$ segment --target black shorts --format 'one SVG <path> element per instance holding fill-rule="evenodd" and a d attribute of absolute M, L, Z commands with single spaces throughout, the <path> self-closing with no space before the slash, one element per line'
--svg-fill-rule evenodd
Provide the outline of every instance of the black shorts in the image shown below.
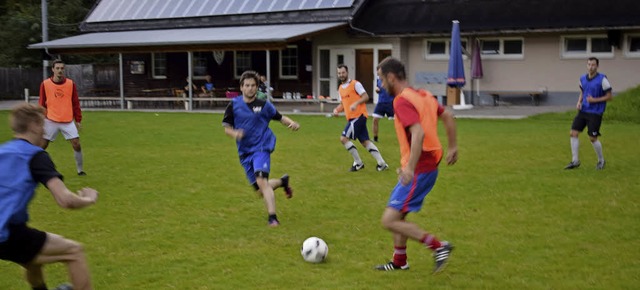
<path fill-rule="evenodd" d="M 600 130 L 602 119 L 602 115 L 587 113 L 580 111 L 574 119 L 572 124 L 571 129 L 580 132 L 582 132 L 586 126 L 588 129 L 588 135 L 596 137 L 601 135 L 599 130 Z"/>
<path fill-rule="evenodd" d="M 0 243 L 0 259 L 14 262 L 20 264 L 26 264 L 30 262 L 40 253 L 46 241 L 47 234 L 39 230 L 28 227 L 25 223 L 18 225 L 9 225 L 9 239 Z"/>

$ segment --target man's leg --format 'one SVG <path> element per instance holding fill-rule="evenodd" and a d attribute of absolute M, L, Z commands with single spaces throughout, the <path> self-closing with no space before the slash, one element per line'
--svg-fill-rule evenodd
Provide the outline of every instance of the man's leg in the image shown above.
<path fill-rule="evenodd" d="M 373 121 L 372 129 L 373 131 L 374 141 L 377 142 L 378 142 L 378 138 L 379 122 L 380 118 L 374 116 Z"/>
<path fill-rule="evenodd" d="M 275 197 L 273 189 L 269 182 L 268 178 L 260 177 L 256 177 L 256 182 L 263 197 L 264 202 L 269 216 L 269 226 L 277 226 L 279 223 L 276 216 L 276 212 Z"/>
<path fill-rule="evenodd" d="M 92 289 L 88 267 L 82 246 L 77 242 L 52 233 L 47 233 L 47 239 L 41 251 L 31 264 L 40 265 L 61 262 L 66 264 L 71 282 L 74 290 L 88 290 Z"/>
<path fill-rule="evenodd" d="M 77 172 L 80 175 L 85 175 L 83 169 L 83 155 L 81 150 L 81 146 L 79 138 L 74 138 L 69 140 L 73 148 L 74 152 L 74 156 L 76 164 Z"/>
<path fill-rule="evenodd" d="M 26 271 L 25 273 L 26 279 L 30 286 L 34 289 L 42 289 L 46 290 L 47 288 L 45 283 L 42 269 L 42 265 L 38 264 L 29 264 L 25 265 L 22 265 Z"/>

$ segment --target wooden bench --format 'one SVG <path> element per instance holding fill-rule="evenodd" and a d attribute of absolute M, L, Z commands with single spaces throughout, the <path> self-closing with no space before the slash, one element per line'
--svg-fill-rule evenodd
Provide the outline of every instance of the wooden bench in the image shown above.
<path fill-rule="evenodd" d="M 539 90 L 537 91 L 494 91 L 487 93 L 493 97 L 493 102 L 494 106 L 498 106 L 500 101 L 500 97 L 514 97 L 529 96 L 531 99 L 533 105 L 538 106 L 540 102 L 540 98 L 546 94 L 546 90 Z"/>

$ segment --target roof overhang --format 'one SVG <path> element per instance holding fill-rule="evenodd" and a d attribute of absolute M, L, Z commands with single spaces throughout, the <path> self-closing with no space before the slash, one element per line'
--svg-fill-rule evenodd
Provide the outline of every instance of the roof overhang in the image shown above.
<path fill-rule="evenodd" d="M 347 25 L 347 22 L 330 22 L 328 23 L 287 24 L 196 28 L 102 32 L 90 33 L 29 45 L 28 49 L 46 49 L 51 53 L 106 53 L 129 52 L 143 52 L 154 51 L 159 52 L 182 51 L 239 50 L 255 50 L 278 49 L 284 48 L 288 43 L 326 31 Z"/>

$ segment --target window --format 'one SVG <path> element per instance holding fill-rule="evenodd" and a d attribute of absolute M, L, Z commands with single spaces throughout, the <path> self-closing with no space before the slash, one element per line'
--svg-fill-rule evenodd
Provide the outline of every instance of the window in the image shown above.
<path fill-rule="evenodd" d="M 482 56 L 489 59 L 493 58 L 498 59 L 522 59 L 524 56 L 524 40 L 521 38 L 489 38 L 487 39 L 480 39 L 480 48 Z"/>
<path fill-rule="evenodd" d="M 606 35 L 578 35 L 574 36 L 562 36 L 561 38 L 562 58 L 586 58 L 591 56 L 609 58 L 613 57 L 614 51 Z"/>
<path fill-rule="evenodd" d="M 210 54 L 209 52 L 194 52 L 192 62 L 193 60 L 193 74 L 194 78 L 201 79 L 205 78 L 203 77 L 208 74 L 207 69 L 207 55 L 211 55 Z"/>
<path fill-rule="evenodd" d="M 234 51 L 234 70 L 235 78 L 240 78 L 243 72 L 248 71 L 246 70 L 251 70 L 251 66 L 252 60 L 250 51 Z"/>
<path fill-rule="evenodd" d="M 280 51 L 280 78 L 285 79 L 297 79 L 298 75 L 298 53 L 297 46 L 292 45 Z"/>
<path fill-rule="evenodd" d="M 426 53 L 426 59 L 446 60 L 449 59 L 450 51 L 450 46 L 451 42 L 450 39 L 429 39 L 425 41 Z M 465 51 L 467 50 L 467 43 L 468 43 L 466 39 L 461 39 L 461 43 L 463 50 L 462 55 L 466 59 Z"/>
<path fill-rule="evenodd" d="M 626 56 L 629 57 L 640 57 L 640 34 L 633 34 L 629 35 L 626 35 L 625 38 L 624 51 Z"/>
<path fill-rule="evenodd" d="M 152 78 L 157 79 L 166 79 L 167 71 L 167 62 L 166 53 L 152 53 Z"/>

